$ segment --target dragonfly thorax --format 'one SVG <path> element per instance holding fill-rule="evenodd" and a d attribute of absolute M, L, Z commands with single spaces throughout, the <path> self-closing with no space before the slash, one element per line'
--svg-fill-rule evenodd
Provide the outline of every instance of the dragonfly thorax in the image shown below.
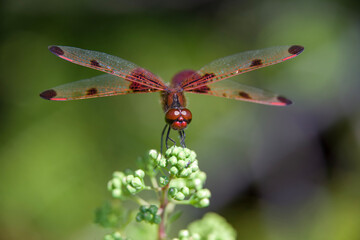
<path fill-rule="evenodd" d="M 186 128 L 191 121 L 192 119 L 192 114 L 189 109 L 185 108 L 170 108 L 165 114 L 165 121 L 169 124 L 172 129 L 177 130 L 182 130 Z"/>

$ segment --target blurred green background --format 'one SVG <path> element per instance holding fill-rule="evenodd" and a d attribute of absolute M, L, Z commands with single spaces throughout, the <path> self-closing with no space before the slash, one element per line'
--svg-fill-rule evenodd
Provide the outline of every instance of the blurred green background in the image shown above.
<path fill-rule="evenodd" d="M 113 171 L 134 168 L 136 158 L 152 148 L 159 149 L 161 131 L 165 123 L 157 93 L 132 95 L 67 102 L 52 102 L 41 99 L 38 94 L 42 91 L 58 85 L 98 75 L 100 72 L 72 64 L 56 57 L 48 51 L 47 46 L 55 44 L 72 46 L 104 52 L 132 61 L 169 81 L 174 74 L 183 69 L 197 69 L 215 59 L 243 51 L 283 45 L 298 44 L 305 46 L 305 51 L 298 57 L 281 64 L 244 74 L 238 78 L 242 83 L 267 89 L 284 95 L 294 101 L 293 105 L 284 108 L 267 106 L 208 96 L 188 94 L 189 107 L 193 114 L 193 121 L 187 130 L 187 145 L 198 153 L 200 168 L 208 174 L 207 186 L 212 192 L 211 206 L 207 209 L 183 208 L 184 214 L 173 230 L 184 228 L 190 221 L 201 218 L 206 211 L 214 211 L 225 217 L 238 233 L 238 239 L 260 239 L 273 240 L 306 239 L 360 240 L 360 93 L 359 43 L 360 38 L 359 1 L 324 0 L 287 1 L 283 0 L 265 1 L 199 0 L 165 1 L 155 0 L 115 1 L 84 0 L 80 1 L 3 0 L 0 9 L 1 28 L 0 37 L 0 116 L 0 239 L 12 240 L 17 239 L 101 239 L 106 231 L 93 224 L 94 210 L 110 197 L 105 187 Z"/>

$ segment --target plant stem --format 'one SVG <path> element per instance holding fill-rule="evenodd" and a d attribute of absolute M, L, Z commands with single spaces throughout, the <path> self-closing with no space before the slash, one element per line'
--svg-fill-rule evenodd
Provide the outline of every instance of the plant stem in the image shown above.
<path fill-rule="evenodd" d="M 167 185 L 161 188 L 160 209 L 159 207 L 160 212 L 161 210 L 160 218 L 161 216 L 161 221 L 159 225 L 158 234 L 158 239 L 161 240 L 165 240 L 166 238 L 166 208 L 169 202 L 168 203 L 167 195 L 167 191 L 169 187 L 169 184 L 167 184 Z"/>
<path fill-rule="evenodd" d="M 136 195 L 134 195 L 133 194 L 132 199 L 140 205 L 151 205 L 149 203 L 140 197 Z"/>

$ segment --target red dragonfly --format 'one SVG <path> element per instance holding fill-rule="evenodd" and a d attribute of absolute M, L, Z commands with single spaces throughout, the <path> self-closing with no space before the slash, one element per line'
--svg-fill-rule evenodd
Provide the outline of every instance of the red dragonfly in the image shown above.
<path fill-rule="evenodd" d="M 168 148 L 168 141 L 176 142 L 168 136 L 171 129 L 178 131 L 180 136 L 181 145 L 185 148 L 185 134 L 184 130 L 190 123 L 192 119 L 192 113 L 186 107 L 184 92 L 187 92 L 210 95 L 245 101 L 277 106 L 285 106 L 293 103 L 283 96 L 228 80 L 222 81 L 228 78 L 247 72 L 288 60 L 297 56 L 303 51 L 304 47 L 297 45 L 291 45 L 244 52 L 218 59 L 206 65 L 197 71 L 191 70 L 184 70 L 175 75 L 170 84 L 164 83 L 161 78 L 129 61 L 105 53 L 65 46 L 50 46 L 49 50 L 57 56 L 73 63 L 101 71 L 107 74 L 62 85 L 43 92 L 39 95 L 45 99 L 59 101 L 83 99 L 135 93 L 143 93 L 160 92 L 166 123 L 161 136 L 161 149 L 163 145 L 163 137 L 167 130 L 165 144 Z"/>

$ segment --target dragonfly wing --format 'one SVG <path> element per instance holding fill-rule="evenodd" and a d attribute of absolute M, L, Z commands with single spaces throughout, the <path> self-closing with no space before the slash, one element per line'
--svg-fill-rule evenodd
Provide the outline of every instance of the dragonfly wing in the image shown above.
<path fill-rule="evenodd" d="M 185 90 L 189 90 L 202 87 L 215 82 L 247 72 L 271 65 L 279 63 L 297 56 L 304 50 L 304 47 L 297 45 L 293 45 L 291 46 L 286 46 L 274 47 L 260 50 L 256 50 L 244 52 L 216 60 L 205 66 L 183 82 L 181 86 Z"/>
<path fill-rule="evenodd" d="M 192 90 L 187 90 L 187 92 L 192 92 L 194 93 L 210 95 L 232 99 L 240 100 L 250 102 L 252 102 L 269 105 L 282 106 L 290 105 L 292 102 L 288 99 L 284 97 L 271 92 L 260 89 L 253 87 L 244 85 L 237 82 L 231 81 L 229 80 L 224 82 L 219 82 L 200 88 Z"/>
<path fill-rule="evenodd" d="M 140 85 L 130 87 L 133 83 L 116 76 L 108 74 L 105 74 L 91 78 L 82 80 L 81 80 L 58 86 L 54 88 L 45 91 L 40 94 L 41 97 L 48 100 L 55 100 L 59 101 L 72 100 L 92 98 L 126 94 L 133 93 L 138 93 L 155 92 L 159 90 Z"/>
<path fill-rule="evenodd" d="M 129 81 L 156 89 L 162 90 L 166 88 L 166 86 L 161 80 L 161 79 L 149 71 L 140 67 L 133 63 L 115 56 L 110 55 L 105 53 L 77 48 L 73 47 L 61 46 L 49 46 L 49 50 L 54 54 L 61 58 L 76 64 L 91 68 L 111 74 L 125 79 Z"/>

